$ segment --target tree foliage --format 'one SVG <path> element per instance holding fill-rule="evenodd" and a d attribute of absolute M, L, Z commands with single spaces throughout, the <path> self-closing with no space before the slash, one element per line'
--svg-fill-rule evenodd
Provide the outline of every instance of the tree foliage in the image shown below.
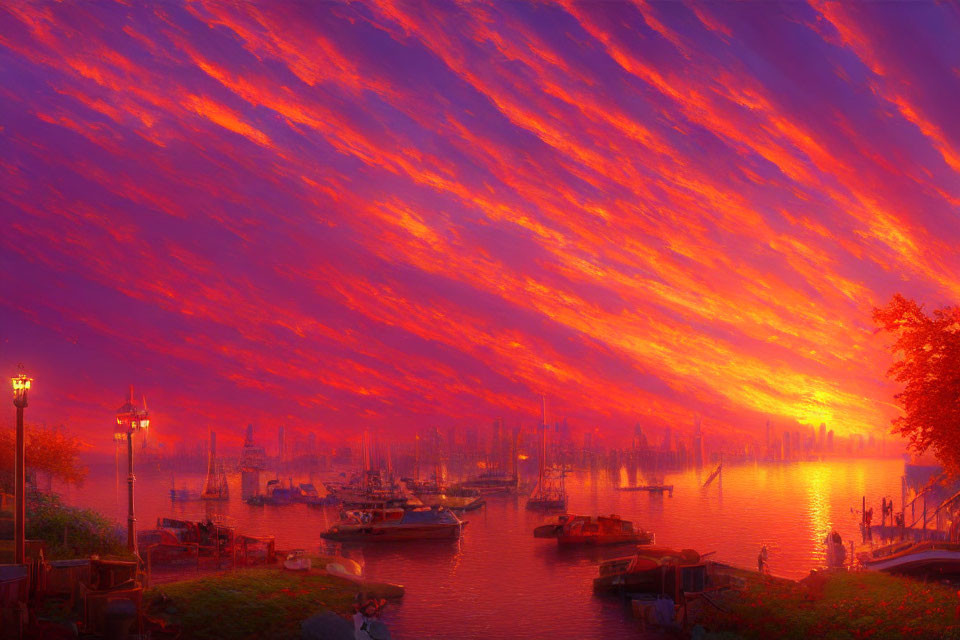
<path fill-rule="evenodd" d="M 123 533 L 119 526 L 96 511 L 68 506 L 64 504 L 59 496 L 32 491 L 27 494 L 27 504 L 26 535 L 28 539 L 37 539 L 46 541 L 46 558 L 51 559 L 62 559 L 87 557 L 92 554 L 109 555 L 117 555 L 125 553 Z"/>
<path fill-rule="evenodd" d="M 960 308 L 950 307 L 935 310 L 929 315 L 914 301 L 897 293 L 886 307 L 874 309 L 873 318 L 879 327 L 897 337 L 892 348 L 897 359 L 888 371 L 888 376 L 905 385 L 903 390 L 894 397 L 904 413 L 893 420 L 893 432 L 908 438 L 912 448 L 921 454 L 930 448 L 951 475 L 960 475 Z"/>
<path fill-rule="evenodd" d="M 80 461 L 79 454 L 84 445 L 79 438 L 67 434 L 60 428 L 43 428 L 27 425 L 25 436 L 25 450 L 26 468 L 28 475 L 42 473 L 61 481 L 71 484 L 80 484 L 86 477 L 88 470 Z M 8 492 L 13 491 L 16 434 L 14 428 L 0 429 L 0 488 Z"/>

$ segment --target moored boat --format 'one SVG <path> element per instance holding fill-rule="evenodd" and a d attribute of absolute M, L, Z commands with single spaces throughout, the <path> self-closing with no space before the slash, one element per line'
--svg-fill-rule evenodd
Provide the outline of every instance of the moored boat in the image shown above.
<path fill-rule="evenodd" d="M 485 505 L 485 501 L 481 496 L 480 490 L 461 488 L 449 488 L 437 490 L 416 492 L 416 497 L 425 507 L 438 507 L 459 511 L 472 511 Z"/>
<path fill-rule="evenodd" d="M 600 592 L 622 591 L 633 592 L 659 592 L 662 588 L 663 568 L 702 566 L 700 553 L 691 549 L 677 550 L 669 547 L 657 545 L 638 545 L 635 555 L 611 560 L 603 563 L 598 568 L 599 576 L 594 579 L 594 590 Z"/>
<path fill-rule="evenodd" d="M 868 552 L 859 554 L 858 558 L 863 568 L 867 570 L 916 575 L 939 576 L 960 575 L 960 544 L 934 541 L 927 541 L 916 543 L 897 543 Z"/>
<path fill-rule="evenodd" d="M 516 492 L 518 488 L 518 475 L 495 470 L 482 473 L 475 477 L 461 483 L 458 486 L 465 489 L 471 490 L 476 490 L 483 494 L 507 493 Z"/>
<path fill-rule="evenodd" d="M 558 523 L 539 527 L 534 532 L 534 537 L 555 537 L 560 545 L 603 545 L 626 544 L 651 544 L 654 540 L 653 534 L 637 527 L 632 522 L 627 521 L 616 515 L 591 517 L 579 515 L 566 514 L 558 517 Z"/>
<path fill-rule="evenodd" d="M 377 542 L 418 540 L 459 539 L 464 523 L 449 510 L 441 509 L 406 510 L 399 519 L 374 521 L 372 515 L 366 522 L 362 514 L 358 522 L 355 515 L 351 515 L 320 535 L 325 539 L 344 542 Z"/>

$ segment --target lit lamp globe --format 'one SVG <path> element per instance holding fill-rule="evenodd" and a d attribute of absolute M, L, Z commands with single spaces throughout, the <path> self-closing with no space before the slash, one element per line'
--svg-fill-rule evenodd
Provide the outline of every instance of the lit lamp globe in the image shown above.
<path fill-rule="evenodd" d="M 146 409 L 139 409 L 132 403 L 132 394 L 130 400 L 118 409 L 117 416 L 117 423 L 120 433 L 129 434 L 149 427 L 149 415 Z"/>
<path fill-rule="evenodd" d="M 14 393 L 14 403 L 17 408 L 25 408 L 28 403 L 28 392 L 31 386 L 32 379 L 21 373 L 17 376 L 11 379 Z"/>

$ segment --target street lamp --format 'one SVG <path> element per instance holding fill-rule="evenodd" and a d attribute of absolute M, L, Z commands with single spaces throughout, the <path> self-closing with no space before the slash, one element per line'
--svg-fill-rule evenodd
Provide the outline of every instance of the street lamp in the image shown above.
<path fill-rule="evenodd" d="M 129 551 L 136 553 L 134 505 L 133 440 L 133 433 L 149 427 L 149 416 L 146 409 L 140 409 L 133 404 L 133 387 L 131 384 L 129 400 L 117 410 L 117 429 L 114 434 L 115 440 L 120 440 L 126 435 L 128 454 L 128 522 L 127 545 Z"/>
<path fill-rule="evenodd" d="M 11 379 L 13 388 L 14 404 L 17 410 L 16 435 L 15 470 L 15 564 L 25 564 L 25 445 L 23 415 L 28 402 L 28 392 L 31 386 L 32 379 L 26 376 L 21 364 L 19 374 Z"/>

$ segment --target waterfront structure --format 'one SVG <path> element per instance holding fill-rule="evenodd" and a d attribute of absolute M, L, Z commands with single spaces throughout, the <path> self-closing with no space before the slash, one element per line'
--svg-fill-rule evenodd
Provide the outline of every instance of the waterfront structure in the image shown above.
<path fill-rule="evenodd" d="M 127 547 L 129 551 L 136 553 L 135 517 L 134 512 L 134 485 L 135 481 L 133 467 L 133 434 L 149 427 L 149 414 L 145 407 L 141 410 L 134 405 L 133 388 L 131 384 L 128 401 L 117 410 L 116 422 L 117 426 L 114 436 L 116 441 L 118 435 L 126 437 L 128 453 L 128 516 Z"/>
<path fill-rule="evenodd" d="M 702 468 L 704 463 L 704 452 L 702 426 L 700 417 L 699 416 L 695 418 L 695 429 L 693 445 L 693 459 L 694 465 L 698 468 Z"/>
<path fill-rule="evenodd" d="M 773 453 L 771 447 L 771 430 L 770 423 L 769 419 L 766 420 L 765 439 L 765 447 L 764 454 L 766 458 L 773 458 Z"/>
<path fill-rule="evenodd" d="M 255 496 L 260 493 L 261 472 L 266 468 L 266 454 L 264 448 L 255 445 L 253 438 L 253 424 L 248 424 L 246 435 L 239 465 L 241 474 L 241 495 L 244 500 Z"/>

